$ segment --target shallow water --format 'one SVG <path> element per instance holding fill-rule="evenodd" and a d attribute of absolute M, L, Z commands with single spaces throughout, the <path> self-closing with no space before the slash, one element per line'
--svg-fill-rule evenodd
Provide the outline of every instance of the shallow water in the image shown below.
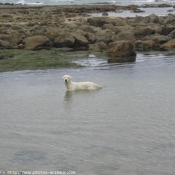
<path fill-rule="evenodd" d="M 0 171 L 6 171 L 15 170 L 22 171 L 26 170 L 33 171 L 70 171 L 85 175 L 109 175 L 113 174 L 128 175 L 138 174 L 147 175 L 156 175 L 175 174 L 174 164 L 175 160 L 175 85 L 174 77 L 175 73 L 175 58 L 174 54 L 162 54 L 155 53 L 151 54 L 138 54 L 136 63 L 111 64 L 107 64 L 105 58 L 96 58 L 96 56 L 92 55 L 85 59 L 77 61 L 87 66 L 86 68 L 76 69 L 43 70 L 33 71 L 23 71 L 0 73 L 0 119 L 1 123 L 0 132 L 0 141 L 1 145 L 0 154 Z M 61 79 L 64 74 L 70 74 L 74 79 L 74 81 L 93 81 L 103 86 L 103 90 L 93 91 L 83 91 L 67 92 Z"/>
<path fill-rule="evenodd" d="M 111 12 L 106 12 L 108 13 L 108 17 L 132 17 L 141 16 L 143 17 L 148 16 L 152 14 L 154 14 L 158 16 L 166 16 L 170 14 L 175 14 L 175 9 L 174 11 L 173 7 L 169 7 L 165 8 L 166 7 L 162 8 L 138 8 L 144 12 L 137 13 L 133 12 L 132 12 L 128 10 L 129 11 L 125 11 Z M 95 13 L 93 14 L 89 14 L 94 17 L 98 17 L 102 16 L 102 13 Z"/>

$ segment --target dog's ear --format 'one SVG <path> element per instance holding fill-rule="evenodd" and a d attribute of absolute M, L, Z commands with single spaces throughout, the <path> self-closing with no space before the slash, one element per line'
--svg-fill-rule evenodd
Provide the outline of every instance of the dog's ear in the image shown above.
<path fill-rule="evenodd" d="M 63 76 L 62 78 L 64 81 L 65 76 Z"/>
<path fill-rule="evenodd" d="M 69 79 L 72 80 L 72 78 L 73 77 L 69 76 Z"/>

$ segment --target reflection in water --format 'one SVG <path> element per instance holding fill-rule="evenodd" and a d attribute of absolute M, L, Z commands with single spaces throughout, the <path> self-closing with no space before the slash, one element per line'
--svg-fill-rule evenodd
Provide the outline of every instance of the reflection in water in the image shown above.
<path fill-rule="evenodd" d="M 69 101 L 72 97 L 73 95 L 73 91 L 69 91 L 67 90 L 64 97 L 65 101 Z"/>
<path fill-rule="evenodd" d="M 77 90 L 73 91 L 67 90 L 65 93 L 64 99 L 65 101 L 69 101 L 75 96 L 83 95 L 81 97 L 83 98 L 87 96 L 88 94 L 88 97 L 91 93 L 91 95 L 97 92 L 99 90 Z"/>
<path fill-rule="evenodd" d="M 115 57 L 108 58 L 108 63 L 122 63 L 131 62 L 135 62 L 136 60 L 136 56 L 132 57 L 117 57 L 113 58 Z"/>

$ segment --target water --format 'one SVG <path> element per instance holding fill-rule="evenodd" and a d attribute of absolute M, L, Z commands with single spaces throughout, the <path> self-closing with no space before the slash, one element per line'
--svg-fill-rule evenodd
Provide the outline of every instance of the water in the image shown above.
<path fill-rule="evenodd" d="M 91 54 L 89 58 L 77 60 L 88 67 L 80 69 L 64 69 L 29 71 L 23 71 L 0 73 L 0 119 L 1 123 L 0 132 L 0 141 L 1 145 L 0 154 L 0 171 L 49 171 L 67 171 L 76 172 L 77 175 L 109 175 L 113 174 L 128 175 L 138 174 L 147 175 L 156 175 L 175 174 L 174 162 L 175 162 L 175 98 L 175 83 L 174 79 L 175 71 L 175 59 L 174 54 L 162 54 L 154 53 L 146 55 L 139 53 L 135 63 L 112 64 L 108 64 L 105 58 L 97 57 Z M 74 81 L 93 81 L 103 86 L 103 90 L 91 91 L 81 91 L 67 92 L 61 78 L 65 74 L 70 74 Z"/>
<path fill-rule="evenodd" d="M 0 0 L 0 2 L 4 3 L 25 4 L 33 5 L 37 4 L 54 5 L 62 5 L 85 4 L 92 4 L 97 3 L 108 4 L 123 5 L 136 4 L 138 5 L 152 3 L 167 3 L 174 4 L 175 0 Z"/>

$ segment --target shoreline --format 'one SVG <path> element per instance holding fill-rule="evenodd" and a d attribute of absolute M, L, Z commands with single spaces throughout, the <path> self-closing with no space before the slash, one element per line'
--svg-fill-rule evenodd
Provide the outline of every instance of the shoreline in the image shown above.
<path fill-rule="evenodd" d="M 1 48 L 0 57 L 0 63 L 2 64 L 5 60 L 10 62 L 13 58 L 13 56 L 8 57 L 4 57 L 2 49 L 8 49 L 9 53 L 13 50 L 35 51 L 36 52 L 42 50 L 48 50 L 65 48 L 79 51 L 94 52 L 101 52 L 115 59 L 116 62 L 125 62 L 135 61 L 137 51 L 154 51 L 175 50 L 175 13 L 174 7 L 167 4 L 159 4 L 157 8 L 162 8 L 170 10 L 165 16 L 160 16 L 153 14 L 148 14 L 147 16 L 141 15 L 146 13 L 141 7 L 134 5 L 125 6 L 105 5 L 73 5 L 51 6 L 39 6 L 17 5 L 0 5 L 0 50 Z M 65 49 L 63 52 L 66 58 L 71 57 L 71 56 Z M 55 62 L 55 67 L 65 66 L 65 64 Z M 155 5 L 149 6 L 147 5 L 145 9 L 155 8 Z M 41 59 L 45 60 L 43 55 L 37 55 L 37 57 L 41 57 Z M 126 13 L 127 10 L 128 16 L 124 17 L 122 15 Z M 123 49 L 119 54 L 120 47 Z M 133 18 L 131 14 L 136 14 Z M 61 57 L 57 57 L 58 60 L 62 58 Z M 43 68 L 44 64 L 41 66 L 37 66 Z M 35 64 L 33 61 L 33 65 L 35 68 Z M 46 64 L 48 66 L 48 59 Z M 14 68 L 15 71 L 18 67 Z M 36 60 L 36 65 L 38 61 Z"/>
<path fill-rule="evenodd" d="M 133 4 L 127 5 L 119 5 L 104 3 L 97 3 L 91 4 L 93 3 L 87 4 L 78 4 L 62 5 L 48 5 L 40 4 L 38 1 L 38 6 L 36 2 L 34 5 L 25 4 L 21 4 L 5 3 L 0 3 L 0 8 L 7 8 L 5 9 L 12 8 L 35 8 L 52 7 L 61 7 L 66 9 L 71 8 L 88 8 L 90 7 L 92 9 L 97 7 L 100 8 L 100 7 L 104 8 L 113 7 L 117 9 L 123 9 L 123 10 L 135 8 L 162 8 L 171 7 L 175 8 L 175 5 L 170 4 L 166 3 L 156 4 L 147 4 L 137 5 Z"/>

